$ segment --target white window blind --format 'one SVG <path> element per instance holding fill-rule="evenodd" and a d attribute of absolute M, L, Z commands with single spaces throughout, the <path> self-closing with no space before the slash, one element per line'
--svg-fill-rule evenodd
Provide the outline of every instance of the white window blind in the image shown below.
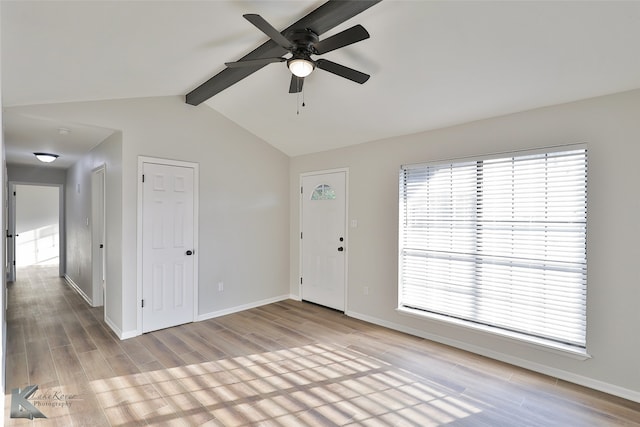
<path fill-rule="evenodd" d="M 430 312 L 582 348 L 586 346 L 586 220 L 587 198 L 587 151 L 581 148 L 568 151 L 516 155 L 500 158 L 403 167 L 400 176 L 399 307 Z"/>

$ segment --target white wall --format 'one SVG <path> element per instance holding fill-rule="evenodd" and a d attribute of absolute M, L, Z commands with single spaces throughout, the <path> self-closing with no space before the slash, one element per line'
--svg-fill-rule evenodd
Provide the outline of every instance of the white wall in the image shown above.
<path fill-rule="evenodd" d="M 347 314 L 441 341 L 639 401 L 640 397 L 640 343 L 637 330 L 640 324 L 640 275 L 637 265 L 640 255 L 640 224 L 638 220 L 640 171 L 636 164 L 640 154 L 640 90 L 530 111 L 429 132 L 389 139 L 291 159 L 290 194 L 291 237 L 290 284 L 292 294 L 299 295 L 299 175 L 304 172 L 345 167 L 349 168 L 349 219 L 357 219 L 358 227 L 348 229 L 348 293 Z M 587 350 L 593 358 L 581 361 L 508 340 L 433 321 L 404 316 L 397 313 L 398 177 L 400 165 L 574 143 L 586 143 L 588 148 L 588 308 Z M 363 291 L 364 285 L 370 289 L 367 296 Z"/>
<path fill-rule="evenodd" d="M 289 193 L 289 161 L 288 157 L 205 105 L 195 107 L 185 104 L 183 97 L 149 98 L 8 108 L 11 112 L 29 114 L 120 130 L 122 137 L 122 226 L 120 236 L 122 240 L 122 265 L 120 302 L 122 311 L 118 325 L 122 336 L 131 336 L 137 332 L 137 313 L 138 309 L 136 251 L 137 221 L 137 158 L 141 155 L 200 163 L 199 242 L 199 314 L 202 318 L 258 303 L 287 297 L 289 293 Z M 224 292 L 217 291 L 219 281 L 224 282 Z"/>
<path fill-rule="evenodd" d="M 94 169 L 105 164 L 105 187 L 106 211 L 105 224 L 106 230 L 105 253 L 106 267 L 105 276 L 106 280 L 105 285 L 106 289 L 105 312 L 106 321 L 116 330 L 121 330 L 122 326 L 122 168 L 122 136 L 120 132 L 115 132 L 68 169 L 66 182 L 67 236 L 67 276 L 74 282 L 89 301 L 93 304 L 91 245 L 91 175 Z"/>

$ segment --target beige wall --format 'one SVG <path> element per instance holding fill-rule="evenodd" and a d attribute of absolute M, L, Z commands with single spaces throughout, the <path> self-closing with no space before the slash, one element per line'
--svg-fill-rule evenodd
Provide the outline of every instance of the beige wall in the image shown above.
<path fill-rule="evenodd" d="M 637 331 L 640 324 L 640 284 L 637 266 L 640 255 L 640 227 L 638 222 L 640 170 L 636 165 L 640 152 L 640 90 L 530 111 L 438 130 L 373 142 L 348 148 L 292 158 L 289 192 L 291 196 L 291 229 L 290 286 L 292 294 L 299 295 L 299 175 L 304 172 L 349 167 L 349 220 L 357 220 L 358 228 L 348 228 L 348 277 L 347 314 L 454 345 L 640 401 L 640 344 Z M 408 317 L 397 312 L 398 176 L 400 165 L 575 143 L 586 143 L 588 147 L 588 313 L 587 350 L 593 358 L 582 361 L 502 338 L 439 322 Z M 368 295 L 364 295 L 363 286 L 369 287 Z"/>

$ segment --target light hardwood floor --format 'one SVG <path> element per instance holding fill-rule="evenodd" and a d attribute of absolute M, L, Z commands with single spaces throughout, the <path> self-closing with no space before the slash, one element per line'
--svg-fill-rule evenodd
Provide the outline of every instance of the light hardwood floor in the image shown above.
<path fill-rule="evenodd" d="M 89 307 L 52 269 L 39 267 L 20 271 L 18 282 L 9 285 L 5 411 L 6 426 L 129 426 L 152 425 L 201 426 L 550 426 L 640 426 L 640 404 L 631 402 L 435 343 L 351 319 L 337 312 L 307 303 L 285 301 L 202 322 L 187 324 L 120 342 L 104 323 L 102 309 Z M 34 420 L 10 418 L 11 389 L 38 384 L 39 390 L 30 398 L 47 418 Z"/>

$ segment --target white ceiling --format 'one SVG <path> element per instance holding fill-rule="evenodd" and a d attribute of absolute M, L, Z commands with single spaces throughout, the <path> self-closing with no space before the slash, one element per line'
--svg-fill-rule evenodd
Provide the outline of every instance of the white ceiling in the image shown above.
<path fill-rule="evenodd" d="M 362 86 L 318 69 L 305 80 L 305 106 L 297 115 L 298 95 L 288 93 L 290 75 L 284 63 L 270 64 L 196 108 L 212 108 L 285 153 L 294 156 L 586 98 L 640 88 L 640 2 L 527 1 L 419 1 L 385 0 L 320 37 L 325 38 L 353 25 L 362 23 L 372 38 L 327 54 L 323 57 L 370 74 L 372 78 Z M 224 68 L 224 62 L 236 60 L 265 41 L 267 37 L 241 17 L 245 13 L 259 13 L 276 28 L 283 29 L 325 2 L 315 0 L 275 1 L 1 1 L 2 89 L 4 107 L 45 103 L 176 95 L 184 95 Z M 62 124 L 36 118 L 16 117 L 8 108 L 4 122 L 8 162 L 23 162 L 20 157 L 40 149 L 47 125 L 51 149 L 74 156 L 95 146 L 110 132 L 99 128 L 93 136 L 86 124 Z M 87 141 L 63 145 L 56 129 L 75 126 Z"/>

